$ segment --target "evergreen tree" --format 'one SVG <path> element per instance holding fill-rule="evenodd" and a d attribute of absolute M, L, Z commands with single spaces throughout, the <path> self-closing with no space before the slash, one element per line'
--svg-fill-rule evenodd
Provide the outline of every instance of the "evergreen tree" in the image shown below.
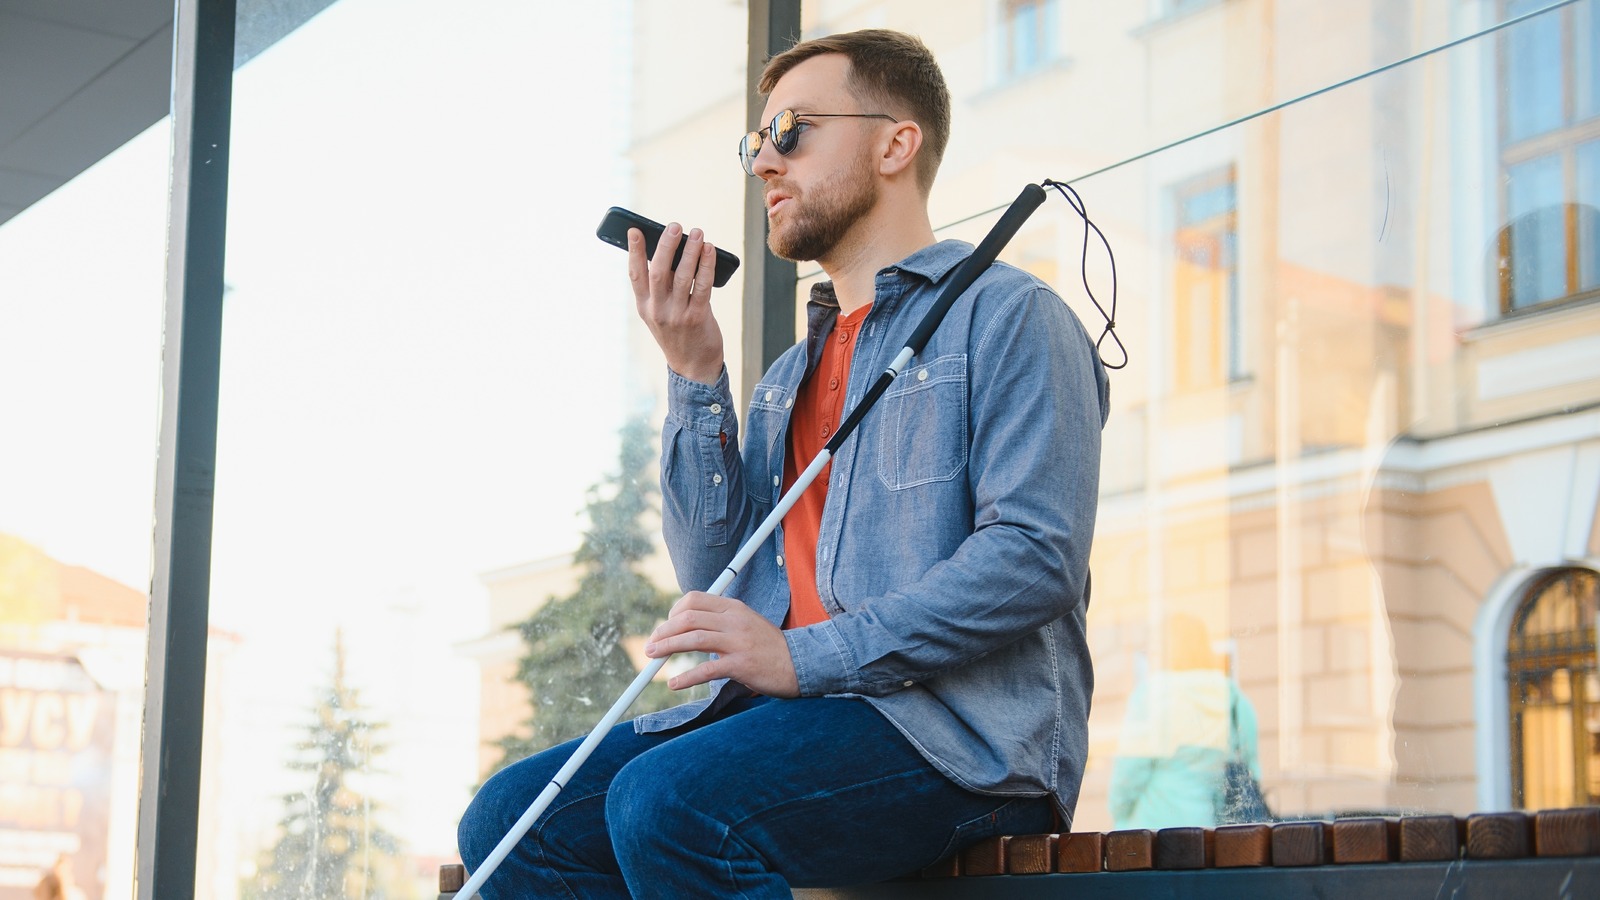
<path fill-rule="evenodd" d="M 622 428 L 618 472 L 589 490 L 586 511 L 589 525 L 574 561 L 587 569 L 575 591 L 565 598 L 553 598 L 517 626 L 526 647 L 515 678 L 530 689 L 533 710 L 523 725 L 527 736 L 511 735 L 497 741 L 504 754 L 496 769 L 566 740 L 586 734 L 639 672 L 622 645 L 626 637 L 647 635 L 664 617 L 678 595 L 659 588 L 637 568 L 652 553 L 652 542 L 642 520 L 657 491 L 651 429 L 641 420 L 633 420 Z M 666 708 L 686 699 L 657 681 L 645 689 L 628 713 L 634 714 Z"/>
<path fill-rule="evenodd" d="M 309 790 L 283 795 L 285 811 L 280 823 L 281 837 L 269 853 L 248 896 L 262 900 L 332 900 L 337 897 L 382 900 L 392 896 L 398 841 L 374 822 L 373 814 L 376 804 L 350 783 L 364 772 L 372 773 L 371 762 L 386 748 L 374 738 L 386 726 L 366 720 L 355 690 L 346 681 L 342 632 L 336 632 L 334 676 L 315 708 L 306 738 L 296 746 L 297 755 L 287 766 L 313 776 Z"/>

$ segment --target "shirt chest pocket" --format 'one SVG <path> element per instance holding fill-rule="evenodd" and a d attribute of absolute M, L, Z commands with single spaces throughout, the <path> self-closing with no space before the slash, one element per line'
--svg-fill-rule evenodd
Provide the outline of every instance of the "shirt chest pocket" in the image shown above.
<path fill-rule="evenodd" d="M 746 424 L 746 439 L 744 449 L 745 480 L 746 490 L 751 499 L 763 503 L 771 503 L 782 476 L 782 447 L 780 442 L 794 401 L 792 392 L 778 385 L 762 383 L 757 385 L 753 392 Z"/>
<path fill-rule="evenodd" d="M 966 464 L 968 449 L 967 370 L 965 353 L 940 357 L 922 365 L 913 366 L 895 380 L 880 402 L 876 444 L 879 477 L 889 490 L 903 490 L 925 484 L 952 480 L 960 475 Z"/>

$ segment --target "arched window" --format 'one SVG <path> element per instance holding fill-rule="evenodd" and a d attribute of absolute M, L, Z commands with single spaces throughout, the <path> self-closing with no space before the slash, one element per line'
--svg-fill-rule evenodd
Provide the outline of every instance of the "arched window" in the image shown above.
<path fill-rule="evenodd" d="M 1600 803 L 1600 676 L 1596 662 L 1596 619 L 1600 601 L 1600 575 L 1588 569 L 1570 568 L 1548 571 L 1530 584 L 1512 622 L 1507 653 L 1509 691 L 1513 805 L 1530 810 L 1570 807 Z"/>

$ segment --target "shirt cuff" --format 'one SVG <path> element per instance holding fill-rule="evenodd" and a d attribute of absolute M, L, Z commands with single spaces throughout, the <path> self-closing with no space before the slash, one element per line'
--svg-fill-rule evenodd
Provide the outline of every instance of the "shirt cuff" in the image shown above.
<path fill-rule="evenodd" d="M 688 379 L 668 368 L 668 415 L 682 428 L 704 434 L 727 434 L 732 432 L 731 422 L 736 421 L 727 370 L 725 366 L 714 384 L 708 384 Z"/>
<path fill-rule="evenodd" d="M 783 632 L 795 670 L 800 696 L 823 696 L 857 691 L 859 687 L 859 670 L 832 620 L 798 628 L 791 628 Z"/>

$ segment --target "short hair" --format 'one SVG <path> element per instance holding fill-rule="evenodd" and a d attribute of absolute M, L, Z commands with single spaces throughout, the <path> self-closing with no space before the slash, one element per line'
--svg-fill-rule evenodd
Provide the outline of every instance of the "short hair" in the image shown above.
<path fill-rule="evenodd" d="M 916 164 L 918 183 L 925 194 L 930 190 L 950 136 L 951 98 L 941 71 L 929 48 L 917 37 L 892 30 L 869 29 L 806 40 L 772 57 L 764 68 L 757 88 L 762 95 L 770 94 L 781 78 L 801 62 L 830 53 L 843 54 L 850 62 L 847 90 L 866 105 L 887 105 L 889 109 L 863 108 L 864 112 L 892 112 L 897 118 L 915 120 L 925 136 Z"/>

